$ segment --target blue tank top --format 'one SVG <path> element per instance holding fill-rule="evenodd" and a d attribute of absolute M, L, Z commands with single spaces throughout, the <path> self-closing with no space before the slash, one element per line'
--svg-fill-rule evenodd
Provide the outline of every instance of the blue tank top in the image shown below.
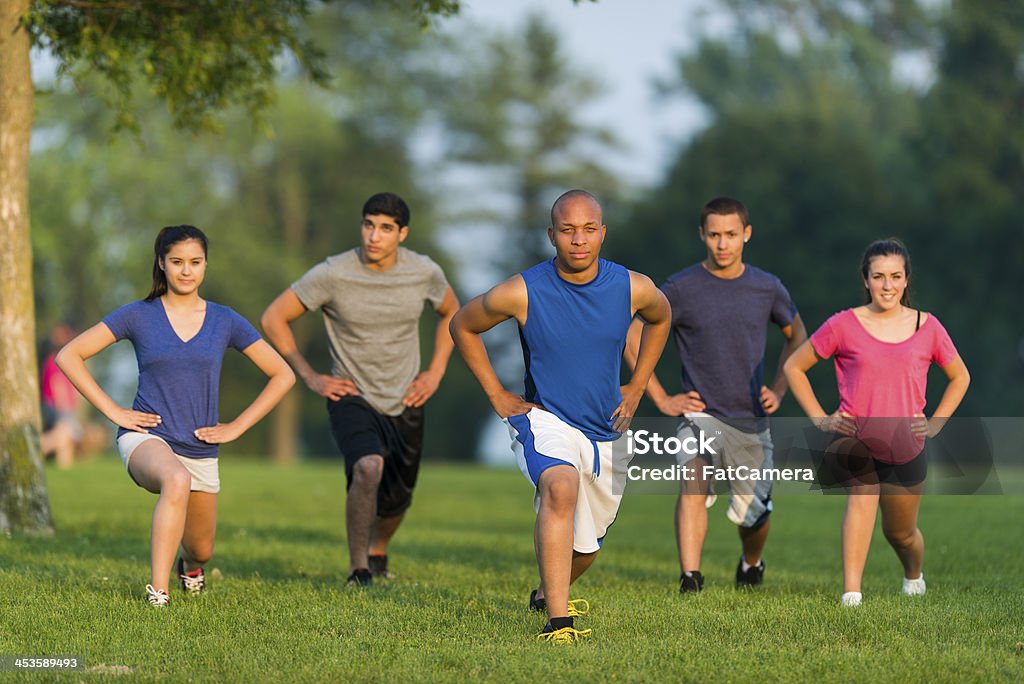
<path fill-rule="evenodd" d="M 623 266 L 600 258 L 597 277 L 584 285 L 566 282 L 558 274 L 552 260 L 541 263 L 522 273 L 528 292 L 528 309 L 526 323 L 520 330 L 525 366 L 525 399 L 541 406 L 594 441 L 616 440 L 620 434 L 612 429 L 611 415 L 621 402 L 620 369 L 626 337 L 632 318 L 629 273 Z"/>

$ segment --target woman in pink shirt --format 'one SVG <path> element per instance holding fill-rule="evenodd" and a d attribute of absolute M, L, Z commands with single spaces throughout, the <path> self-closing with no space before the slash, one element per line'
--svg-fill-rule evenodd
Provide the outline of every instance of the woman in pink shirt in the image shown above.
<path fill-rule="evenodd" d="M 947 333 L 935 316 L 909 308 L 910 256 L 905 246 L 896 239 L 873 242 L 862 257 L 861 270 L 868 303 L 833 315 L 787 360 L 784 370 L 792 392 L 808 416 L 821 430 L 839 435 L 825 453 L 835 456 L 848 497 L 842 529 L 842 552 L 844 572 L 843 605 L 854 606 L 861 604 L 861 582 L 878 508 L 882 513 L 882 529 L 904 567 L 903 594 L 920 595 L 926 593 L 922 570 L 924 539 L 916 523 L 927 465 L 922 453 L 925 437 L 934 437 L 959 405 L 969 386 L 969 374 Z M 839 409 L 829 415 L 818 402 L 805 372 L 819 361 L 833 356 L 840 398 Z M 925 416 L 927 370 L 933 361 L 941 367 L 950 382 L 930 419 Z"/>

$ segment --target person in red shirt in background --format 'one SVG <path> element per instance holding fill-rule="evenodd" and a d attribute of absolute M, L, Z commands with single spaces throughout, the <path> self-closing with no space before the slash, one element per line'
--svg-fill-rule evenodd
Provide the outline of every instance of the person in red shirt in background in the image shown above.
<path fill-rule="evenodd" d="M 926 437 L 935 437 L 958 407 L 967 390 L 971 377 L 945 329 L 934 315 L 909 308 L 910 256 L 905 246 L 895 238 L 871 243 L 862 258 L 861 272 L 868 303 L 834 314 L 788 359 L 783 368 L 793 394 L 809 417 L 821 430 L 838 434 L 826 451 L 838 479 L 849 494 L 841 532 L 844 581 L 843 606 L 858 606 L 862 600 L 861 583 L 877 512 L 881 507 L 883 531 L 904 567 L 903 594 L 913 596 L 926 593 L 922 569 L 924 540 L 916 522 L 928 464 L 922 451 Z M 840 398 L 839 409 L 830 415 L 822 408 L 805 373 L 819 361 L 833 357 Z M 950 381 L 930 420 L 925 415 L 925 393 L 928 369 L 932 361 L 940 366 Z"/>
<path fill-rule="evenodd" d="M 43 423 L 43 433 L 41 437 L 41 450 L 44 457 L 53 454 L 58 467 L 65 469 L 72 467 L 76 449 L 83 436 L 83 428 L 76 414 L 78 406 L 78 394 L 74 387 L 57 366 L 55 362 L 56 353 L 76 335 L 75 331 L 70 325 L 61 323 L 54 327 L 46 344 L 46 355 L 41 365 L 41 392 Z"/>

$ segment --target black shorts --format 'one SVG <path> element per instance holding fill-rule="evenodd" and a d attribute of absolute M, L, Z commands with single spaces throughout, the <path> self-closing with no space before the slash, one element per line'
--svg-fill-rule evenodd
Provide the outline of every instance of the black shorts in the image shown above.
<path fill-rule="evenodd" d="M 872 456 L 867 446 L 853 437 L 838 437 L 825 450 L 818 470 L 817 481 L 824 490 L 847 489 L 855 486 L 876 485 L 883 484 L 906 488 L 915 487 L 925 481 L 927 473 L 927 459 L 924 451 L 908 462 L 897 464 L 880 461 Z"/>
<path fill-rule="evenodd" d="M 328 400 L 327 405 L 333 436 L 345 459 L 347 490 L 351 485 L 355 463 L 366 455 L 381 455 L 384 460 L 383 472 L 377 495 L 377 516 L 390 517 L 404 512 L 410 506 L 420 464 L 423 440 L 424 408 L 407 408 L 398 416 L 381 415 L 359 396 L 344 396 L 338 401 Z"/>

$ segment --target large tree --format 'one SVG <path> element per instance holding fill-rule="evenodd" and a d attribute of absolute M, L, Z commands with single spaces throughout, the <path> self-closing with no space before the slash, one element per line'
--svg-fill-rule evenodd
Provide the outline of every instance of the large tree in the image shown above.
<path fill-rule="evenodd" d="M 256 114 L 271 101 L 274 74 L 287 51 L 313 80 L 324 80 L 316 49 L 304 36 L 303 21 L 314 3 L 310 0 L 228 0 L 200 2 L 157 0 L 7 0 L 0 4 L 0 245 L 0 424 L 0 530 L 49 531 L 52 524 L 38 450 L 40 424 L 28 206 L 28 164 L 35 92 L 31 74 L 30 51 L 33 45 L 50 51 L 64 75 L 99 74 L 110 85 L 107 94 L 122 127 L 138 127 L 132 108 L 134 90 L 144 86 L 164 101 L 176 124 L 185 129 L 214 126 L 216 112 L 237 104 Z M 457 11 L 458 0 L 405 0 L 404 4 L 422 21 L 432 14 Z"/>

